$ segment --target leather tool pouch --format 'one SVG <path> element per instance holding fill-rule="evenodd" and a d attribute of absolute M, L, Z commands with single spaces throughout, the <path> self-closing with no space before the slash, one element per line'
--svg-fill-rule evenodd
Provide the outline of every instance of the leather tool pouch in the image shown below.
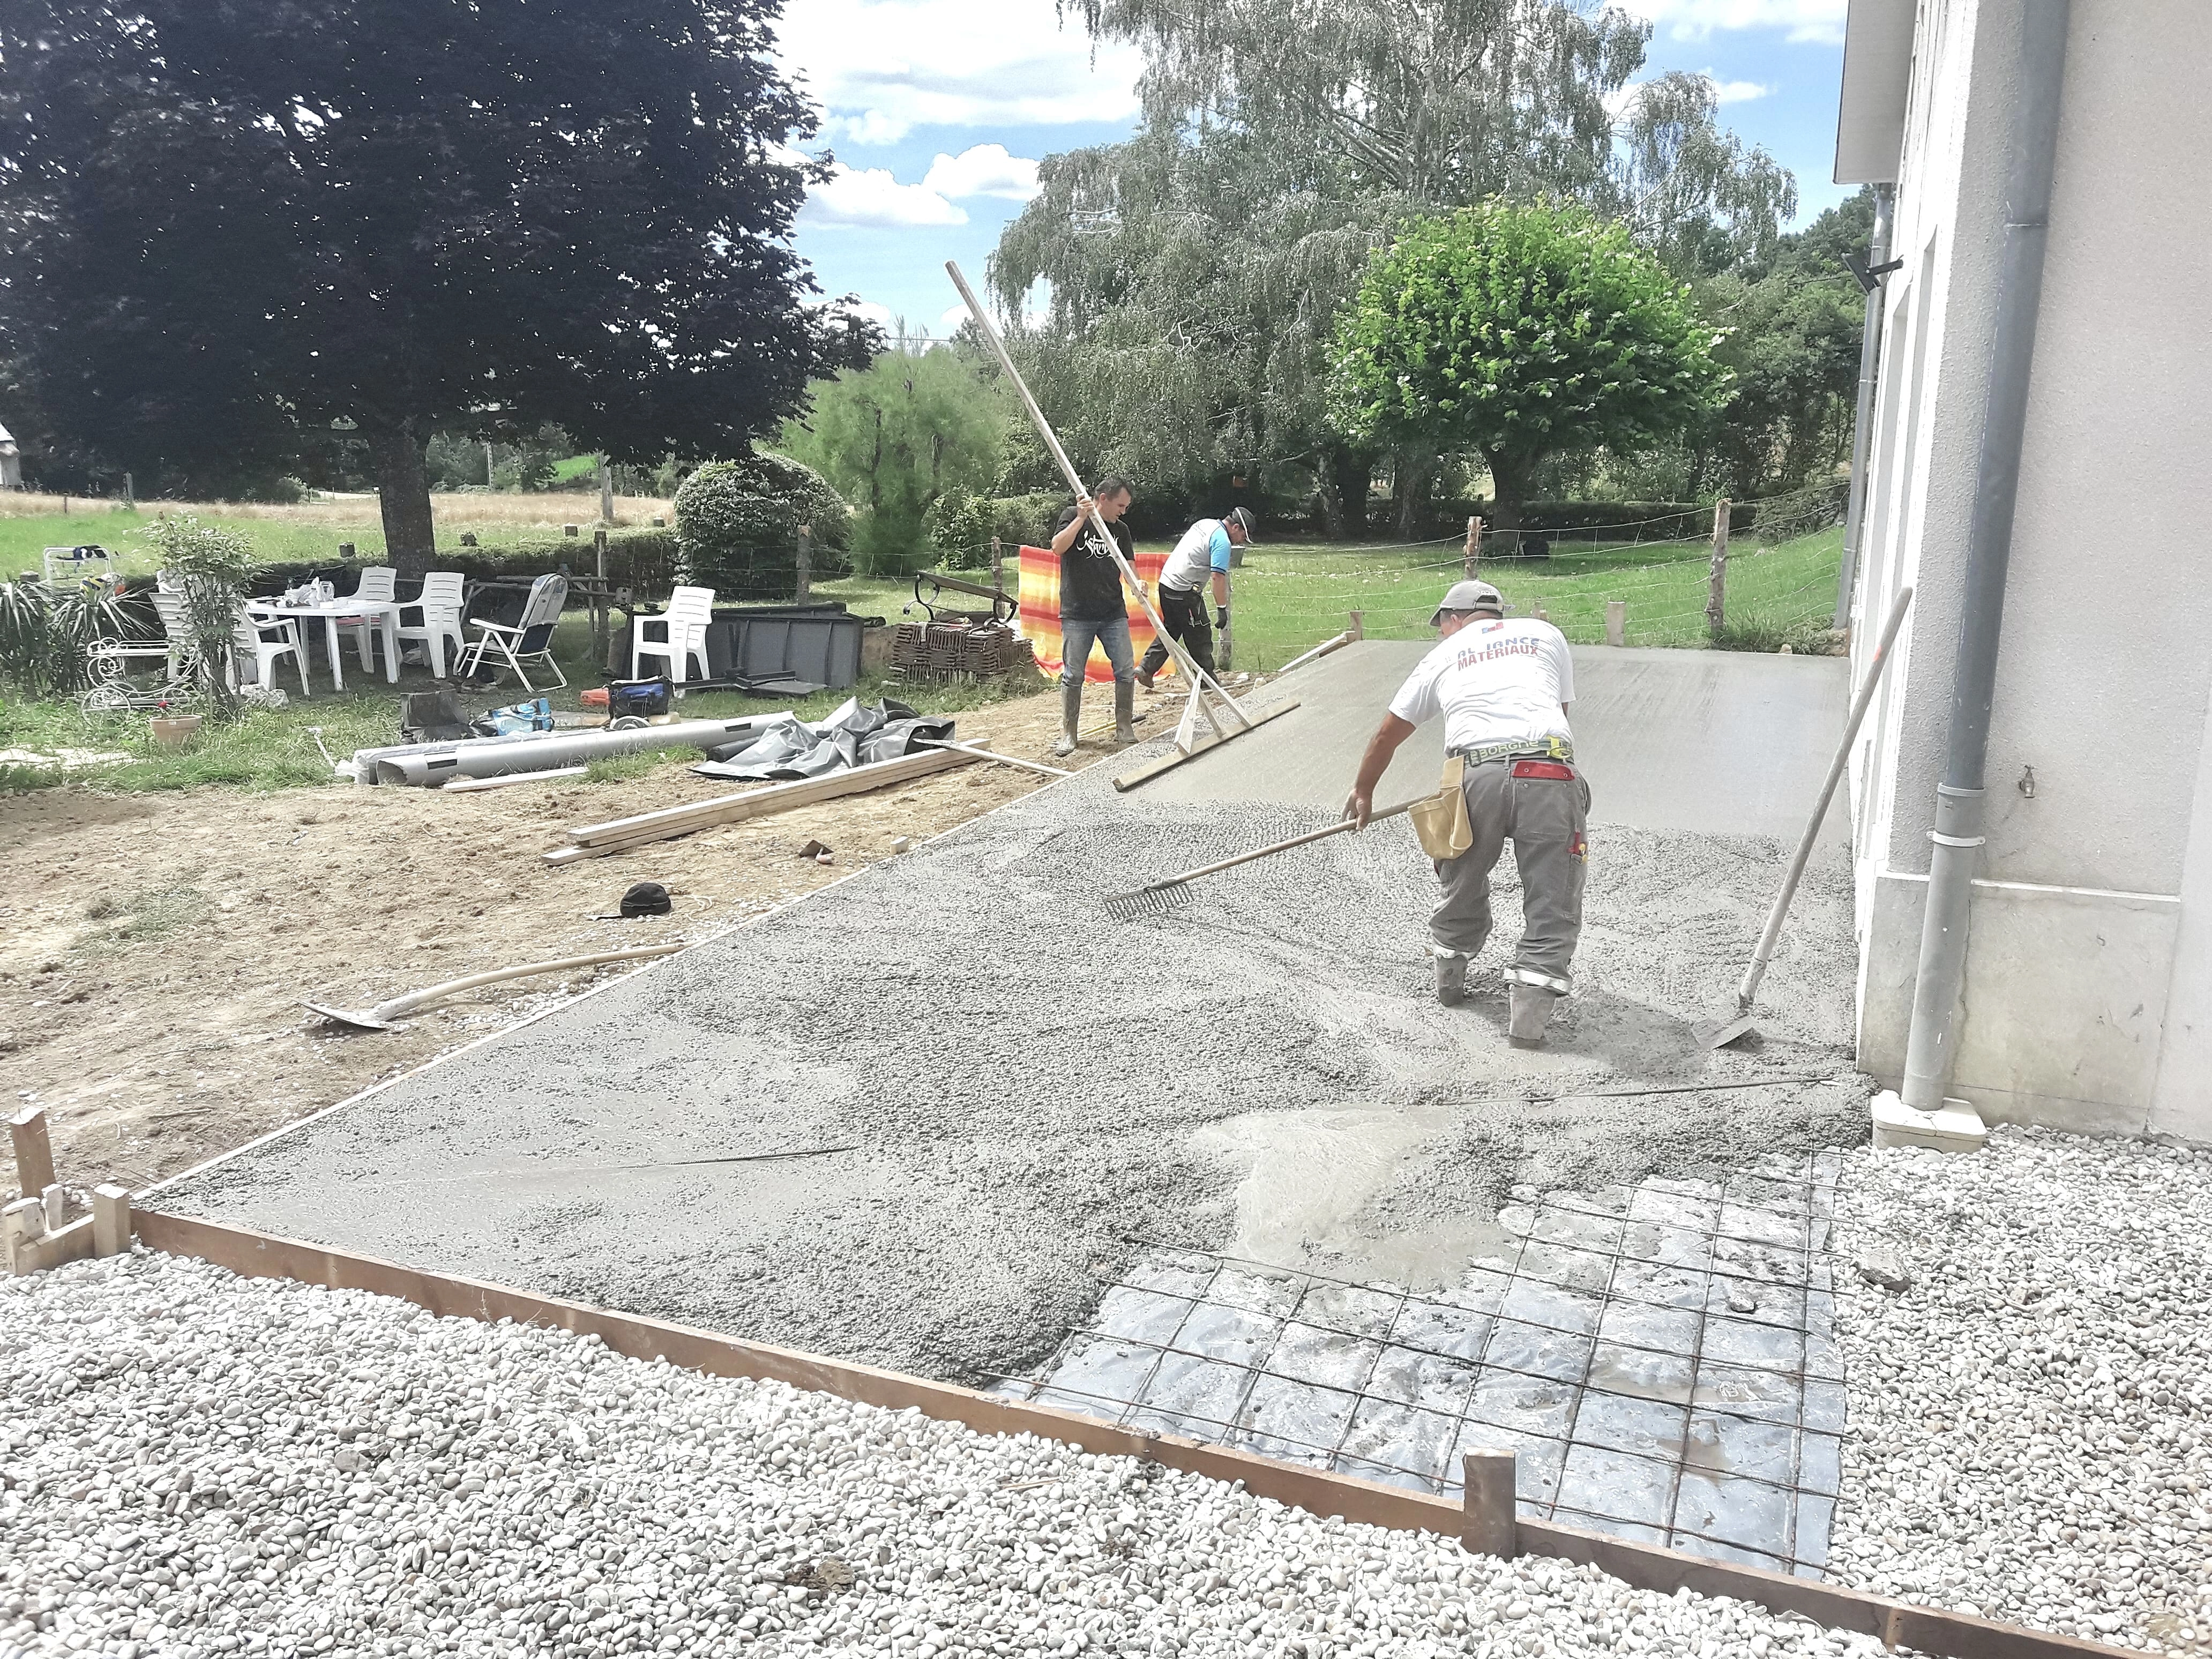
<path fill-rule="evenodd" d="M 1465 854 L 1472 846 L 1472 829 L 1463 791 L 1465 760 L 1455 755 L 1445 761 L 1439 794 L 1412 806 L 1409 814 L 1424 851 L 1432 860 L 1453 860 Z"/>

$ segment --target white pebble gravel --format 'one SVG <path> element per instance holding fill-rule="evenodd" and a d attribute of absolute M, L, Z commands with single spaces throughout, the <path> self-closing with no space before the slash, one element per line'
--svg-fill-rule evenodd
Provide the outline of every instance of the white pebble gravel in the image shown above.
<path fill-rule="evenodd" d="M 623 1359 L 587 1337 L 434 1317 L 393 1299 L 234 1277 L 208 1265 L 140 1253 L 0 1285 L 0 1655 L 617 1654 L 1131 1655 L 1316 1659 L 1342 1656 L 1875 1656 L 1879 1645 L 1719 1599 L 1655 1595 L 1554 1560 L 1473 1558 L 1450 1540 L 1319 1520 L 1220 1484 L 1024 1437 L 999 1438 L 826 1396 Z"/>
<path fill-rule="evenodd" d="M 2212 1152 L 2000 1128 L 1983 1152 L 1960 1158 L 1912 1150 L 1852 1153 L 1839 1192 L 1837 1333 L 1846 1356 L 1850 1422 L 1828 1575 L 1856 1588 L 2124 1645 L 2212 1654 Z M 1897 1249 L 1911 1283 L 1900 1293 L 1863 1280 L 1848 1265 L 1884 1244 Z"/>

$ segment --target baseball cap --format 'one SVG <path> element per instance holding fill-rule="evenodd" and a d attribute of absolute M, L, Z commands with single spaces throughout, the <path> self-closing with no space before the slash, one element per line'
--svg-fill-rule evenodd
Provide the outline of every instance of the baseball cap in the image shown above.
<path fill-rule="evenodd" d="M 1234 524 L 1243 531 L 1248 544 L 1255 539 L 1256 520 L 1249 509 L 1240 506 L 1233 508 L 1224 515 L 1222 521 L 1224 525 Z"/>
<path fill-rule="evenodd" d="M 1489 611 L 1503 616 L 1504 600 L 1499 590 L 1489 584 L 1478 580 L 1463 580 L 1452 586 L 1431 618 L 1431 626 L 1438 625 L 1446 612 Z"/>

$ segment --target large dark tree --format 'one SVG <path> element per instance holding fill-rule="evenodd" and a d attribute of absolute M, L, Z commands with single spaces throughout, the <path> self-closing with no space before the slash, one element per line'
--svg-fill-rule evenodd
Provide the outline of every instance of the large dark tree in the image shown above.
<path fill-rule="evenodd" d="M 418 567 L 433 551 L 424 448 L 433 427 L 503 437 L 556 421 L 581 444 L 625 460 L 739 449 L 801 405 L 809 376 L 867 356 L 869 330 L 809 301 L 815 287 L 789 236 L 813 169 L 786 147 L 814 131 L 812 112 L 769 59 L 774 0 L 0 0 L 0 316 L 56 429 L 150 476 L 233 477 L 334 428 L 356 430 L 374 457 L 390 557 Z"/>

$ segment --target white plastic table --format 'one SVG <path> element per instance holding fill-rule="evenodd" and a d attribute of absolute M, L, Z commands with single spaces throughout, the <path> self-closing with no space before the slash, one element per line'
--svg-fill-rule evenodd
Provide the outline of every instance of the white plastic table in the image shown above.
<path fill-rule="evenodd" d="M 343 624 L 365 621 L 382 629 L 387 682 L 396 683 L 398 677 L 398 634 L 402 604 L 340 599 L 312 605 L 258 602 L 249 608 L 256 614 L 280 620 L 302 622 L 319 617 L 325 624 L 326 643 L 335 690 L 343 691 L 343 684 L 338 629 Z M 373 665 L 369 637 L 364 634 L 359 646 L 365 672 Z"/>

